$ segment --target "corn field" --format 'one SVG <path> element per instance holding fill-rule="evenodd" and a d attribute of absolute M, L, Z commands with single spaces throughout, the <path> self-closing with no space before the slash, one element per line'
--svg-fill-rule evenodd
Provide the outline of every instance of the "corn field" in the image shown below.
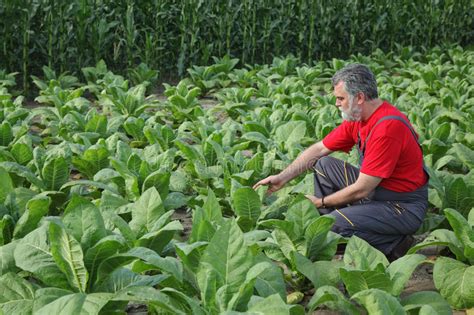
<path fill-rule="evenodd" d="M 474 2 L 470 0 L 392 1 L 335 0 L 327 1 L 299 0 L 206 0 L 173 1 L 169 0 L 136 1 L 128 0 L 0 0 L 0 68 L 10 72 L 20 72 L 23 88 L 27 91 L 30 75 L 40 75 L 42 66 L 47 65 L 56 71 L 78 73 L 82 67 L 93 65 L 102 58 L 114 70 L 126 74 L 126 70 L 142 62 L 159 71 L 162 77 L 180 77 L 190 65 L 211 63 L 213 56 L 229 55 L 239 58 L 242 64 L 269 63 L 274 56 L 292 54 L 309 64 L 314 60 L 345 57 L 358 53 L 369 53 L 377 48 L 387 51 L 393 50 L 400 46 L 427 47 L 448 43 L 471 44 L 474 38 Z"/>

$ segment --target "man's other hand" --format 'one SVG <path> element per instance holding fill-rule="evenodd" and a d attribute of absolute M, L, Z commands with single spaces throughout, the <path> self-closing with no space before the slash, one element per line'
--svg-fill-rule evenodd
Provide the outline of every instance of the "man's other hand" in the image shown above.
<path fill-rule="evenodd" d="M 259 186 L 264 185 L 269 186 L 268 191 L 267 189 L 267 194 L 270 194 L 280 189 L 284 186 L 286 182 L 284 180 L 283 181 L 279 175 L 273 175 L 261 180 L 254 185 L 252 189 L 257 189 Z"/>

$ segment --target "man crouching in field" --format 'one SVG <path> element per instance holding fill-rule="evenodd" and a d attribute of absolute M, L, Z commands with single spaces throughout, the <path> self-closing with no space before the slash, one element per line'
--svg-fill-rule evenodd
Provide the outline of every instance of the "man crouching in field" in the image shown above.
<path fill-rule="evenodd" d="M 422 151 L 416 134 L 407 117 L 391 104 L 378 98 L 376 79 L 371 71 L 365 65 L 353 64 L 341 69 L 333 76 L 332 81 L 337 106 L 341 111 L 343 122 L 322 140 L 309 147 L 285 169 L 279 174 L 267 177 L 254 185 L 254 189 L 262 185 L 268 185 L 270 193 L 277 191 L 288 182 L 303 172 L 312 169 L 315 177 L 315 196 L 307 196 L 318 208 L 321 213 L 333 215 L 336 220 L 332 230 L 346 237 L 357 235 L 384 253 L 392 261 L 404 255 L 414 241 L 412 236 L 421 225 L 426 212 L 428 193 L 428 176 L 424 168 Z M 349 152 L 355 144 L 359 154 L 359 169 L 341 160 L 327 156 L 334 151 Z"/>

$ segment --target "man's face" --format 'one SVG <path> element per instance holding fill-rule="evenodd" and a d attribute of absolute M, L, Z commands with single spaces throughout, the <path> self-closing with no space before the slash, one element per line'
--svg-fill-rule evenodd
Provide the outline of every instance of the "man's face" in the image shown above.
<path fill-rule="evenodd" d="M 336 98 L 336 106 L 340 109 L 341 113 L 343 119 L 349 121 L 361 121 L 361 111 L 362 111 L 360 107 L 357 103 L 357 97 L 352 96 L 345 90 L 344 86 L 344 82 L 340 81 L 339 83 L 335 85 L 334 90 L 334 94 Z"/>

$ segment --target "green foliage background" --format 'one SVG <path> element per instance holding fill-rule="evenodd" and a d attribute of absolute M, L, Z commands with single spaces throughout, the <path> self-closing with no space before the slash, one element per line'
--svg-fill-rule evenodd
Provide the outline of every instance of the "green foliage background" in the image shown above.
<path fill-rule="evenodd" d="M 77 74 L 82 67 L 94 65 L 99 59 L 104 59 L 111 70 L 125 74 L 123 70 L 143 62 L 156 69 L 165 77 L 181 76 L 190 65 L 206 65 L 212 62 L 211 56 L 231 55 L 240 59 L 242 64 L 269 63 L 275 57 L 291 53 L 308 63 L 315 59 L 344 58 L 357 53 L 369 53 L 379 48 L 385 51 L 393 50 L 399 46 L 428 47 L 449 43 L 468 45 L 474 41 L 474 4 L 471 0 L 391 1 L 351 1 L 337 0 L 323 1 L 301 0 L 205 0 L 172 1 L 168 0 L 136 1 L 128 0 L 76 0 L 68 1 L 46 0 L 1 0 L 0 5 L 0 69 L 22 72 L 22 82 L 26 91 L 30 74 L 41 74 L 41 67 L 46 65 L 59 72 L 67 70 Z"/>

